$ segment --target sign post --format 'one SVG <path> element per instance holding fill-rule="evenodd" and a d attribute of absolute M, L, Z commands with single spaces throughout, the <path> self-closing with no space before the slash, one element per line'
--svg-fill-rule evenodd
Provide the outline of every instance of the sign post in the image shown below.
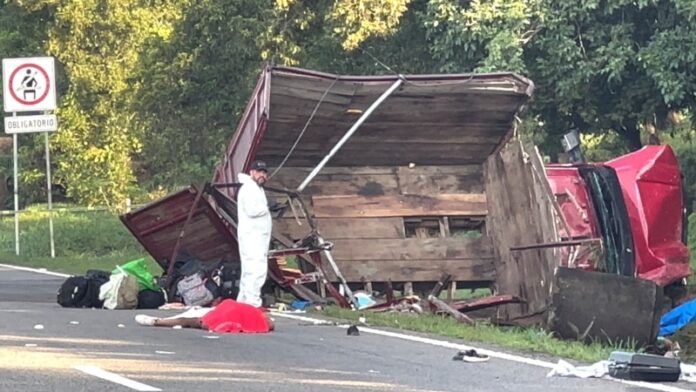
<path fill-rule="evenodd" d="M 11 117 L 5 116 L 5 132 L 13 135 L 13 152 L 14 170 L 13 168 L 15 235 L 15 252 L 19 256 L 19 207 L 18 184 L 18 133 L 24 133 L 45 132 L 47 183 L 47 195 L 51 257 L 55 258 L 55 252 L 53 227 L 50 158 L 50 153 L 48 132 L 57 131 L 57 119 L 54 114 L 46 113 L 56 108 L 55 66 L 53 57 L 35 57 L 33 58 L 11 58 L 2 60 L 3 90 L 3 107 L 5 113 L 12 113 Z M 17 116 L 17 112 L 35 112 L 33 114 Z M 37 116 L 37 112 L 45 112 Z"/>

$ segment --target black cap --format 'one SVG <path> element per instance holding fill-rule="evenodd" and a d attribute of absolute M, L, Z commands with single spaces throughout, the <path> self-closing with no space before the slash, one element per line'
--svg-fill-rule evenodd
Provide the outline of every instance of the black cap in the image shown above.
<path fill-rule="evenodd" d="M 264 161 L 256 160 L 258 161 L 254 161 L 251 165 L 250 170 L 265 171 L 267 172 L 267 166 L 265 162 Z"/>

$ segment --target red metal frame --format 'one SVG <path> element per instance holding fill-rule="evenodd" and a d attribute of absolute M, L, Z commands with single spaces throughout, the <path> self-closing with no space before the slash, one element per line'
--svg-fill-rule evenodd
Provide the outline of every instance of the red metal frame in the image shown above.
<path fill-rule="evenodd" d="M 302 280 L 306 275 L 295 271 L 290 271 L 286 269 L 282 269 L 278 264 L 278 258 L 291 255 L 306 255 L 310 256 L 311 263 L 315 268 L 319 274 L 320 282 L 341 307 L 350 308 L 351 306 L 344 296 L 342 296 L 332 283 L 328 281 L 321 257 L 322 250 L 311 249 L 307 248 L 293 248 L 289 249 L 276 250 L 269 252 L 268 262 L 269 270 L 269 274 L 276 283 L 281 287 L 293 291 L 293 285 L 298 284 L 298 280 Z"/>

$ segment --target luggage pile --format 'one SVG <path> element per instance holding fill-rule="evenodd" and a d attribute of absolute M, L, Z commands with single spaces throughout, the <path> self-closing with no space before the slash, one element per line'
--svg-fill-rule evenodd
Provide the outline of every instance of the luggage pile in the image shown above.
<path fill-rule="evenodd" d="M 216 299 L 236 298 L 238 292 L 241 263 L 222 261 L 204 264 L 182 251 L 176 261 L 170 287 L 166 287 L 167 276 L 155 277 L 149 272 L 144 259 L 137 259 L 118 267 L 111 272 L 95 270 L 88 270 L 84 276 L 71 276 L 64 281 L 57 293 L 57 303 L 64 307 L 118 309 L 156 309 L 168 302 L 181 302 L 188 306 L 208 306 Z"/>

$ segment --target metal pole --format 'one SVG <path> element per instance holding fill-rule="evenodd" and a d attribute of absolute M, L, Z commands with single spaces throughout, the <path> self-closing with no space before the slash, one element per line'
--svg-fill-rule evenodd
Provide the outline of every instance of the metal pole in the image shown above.
<path fill-rule="evenodd" d="M 15 251 L 17 256 L 19 256 L 19 218 L 18 209 L 19 211 L 18 202 L 18 137 L 17 133 L 13 133 L 13 161 L 14 165 L 13 170 L 13 182 L 14 204 L 14 212 L 15 234 Z M 13 117 L 16 117 L 16 113 L 13 111 Z"/>
<path fill-rule="evenodd" d="M 52 190 L 51 179 L 50 156 L 49 139 L 48 132 L 44 132 L 45 136 L 46 161 L 47 183 L 47 198 L 48 204 L 49 226 L 50 242 L 51 258 L 55 258 L 55 252 L 54 235 L 52 211 Z"/>
<path fill-rule="evenodd" d="M 297 189 L 298 192 L 302 192 L 305 188 L 326 164 L 338 151 L 345 143 L 357 130 L 362 124 L 380 104 L 396 90 L 403 82 L 403 76 L 399 75 L 399 79 L 396 80 L 390 88 L 386 91 L 369 107 L 355 123 L 324 158 L 305 179 Z"/>

